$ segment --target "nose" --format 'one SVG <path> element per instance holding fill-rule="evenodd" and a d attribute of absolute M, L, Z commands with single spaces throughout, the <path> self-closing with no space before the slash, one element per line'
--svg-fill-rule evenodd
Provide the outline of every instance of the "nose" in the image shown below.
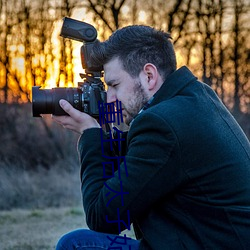
<path fill-rule="evenodd" d="M 116 95 L 115 95 L 114 91 L 113 91 L 109 88 L 108 87 L 107 94 L 107 103 L 112 103 L 116 101 L 117 99 Z"/>

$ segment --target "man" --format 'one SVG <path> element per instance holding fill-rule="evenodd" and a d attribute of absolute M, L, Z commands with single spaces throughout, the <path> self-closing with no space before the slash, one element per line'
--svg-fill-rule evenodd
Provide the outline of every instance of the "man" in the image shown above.
<path fill-rule="evenodd" d="M 186 66 L 176 70 L 176 58 L 169 34 L 144 26 L 129 26 L 115 32 L 106 42 L 97 44 L 93 50 L 92 58 L 94 63 L 104 65 L 105 81 L 108 86 L 107 96 L 109 104 L 121 101 L 124 121 L 130 126 L 127 136 L 127 145 L 124 160 L 114 173 L 112 167 L 105 165 L 105 177 L 103 163 L 114 156 L 110 146 L 110 139 L 95 119 L 73 108 L 68 102 L 61 100 L 60 105 L 70 116 L 54 117 L 54 120 L 64 126 L 81 134 L 78 146 L 81 163 L 82 194 L 87 224 L 91 230 L 77 230 L 66 235 L 58 242 L 57 249 L 152 249 L 156 250 L 177 249 L 250 249 L 250 144 L 240 127 L 210 87 L 198 81 Z M 117 239 L 112 241 L 121 231 L 127 228 L 125 224 L 133 224 L 137 240 L 123 238 L 128 246 L 122 248 Z M 112 199 L 112 191 L 118 194 Z"/>

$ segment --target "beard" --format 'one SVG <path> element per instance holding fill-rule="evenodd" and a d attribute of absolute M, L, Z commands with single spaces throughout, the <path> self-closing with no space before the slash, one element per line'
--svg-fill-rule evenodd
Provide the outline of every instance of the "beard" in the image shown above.
<path fill-rule="evenodd" d="M 146 103 L 148 102 L 149 98 L 149 97 L 143 88 L 141 82 L 139 81 L 135 81 L 135 84 L 133 89 L 134 93 L 134 94 L 130 99 L 129 97 L 127 105 L 123 105 L 123 116 L 126 124 L 129 125 L 130 123 L 135 117 Z"/>

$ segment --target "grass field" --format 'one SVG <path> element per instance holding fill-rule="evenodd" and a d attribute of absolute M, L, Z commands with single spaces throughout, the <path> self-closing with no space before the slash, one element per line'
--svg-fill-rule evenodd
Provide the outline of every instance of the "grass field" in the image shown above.
<path fill-rule="evenodd" d="M 55 249 L 55 246 L 60 236 L 70 231 L 80 228 L 87 228 L 83 211 L 81 207 L 74 207 L 72 208 L 68 207 L 66 208 L 49 208 L 41 210 L 30 210 L 18 209 L 10 211 L 0 211 L 0 250 L 50 250 Z M 127 230 L 121 233 L 133 238 L 134 238 L 134 234 L 132 230 L 130 231 Z"/>
<path fill-rule="evenodd" d="M 61 235 L 78 228 L 87 228 L 82 208 L 51 208 L 40 210 L 24 210 L 0 211 L 0 250 L 45 250 L 54 249 L 57 242 Z"/>

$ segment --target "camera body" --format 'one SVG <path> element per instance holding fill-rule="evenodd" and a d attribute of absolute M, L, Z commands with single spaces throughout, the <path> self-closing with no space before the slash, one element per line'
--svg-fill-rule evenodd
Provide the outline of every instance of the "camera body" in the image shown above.
<path fill-rule="evenodd" d="M 66 99 L 73 107 L 94 117 L 99 117 L 99 107 L 98 103 L 101 102 L 105 103 L 107 99 L 107 95 L 101 78 L 103 69 L 103 65 L 93 65 L 90 59 L 90 54 L 93 46 L 96 41 L 97 33 L 96 29 L 91 25 L 87 23 L 78 21 L 67 17 L 64 17 L 60 36 L 83 42 L 81 49 L 81 58 L 82 66 L 85 70 L 86 74 L 80 74 L 83 82 L 78 83 L 78 88 L 62 88 L 40 89 L 40 86 L 36 86 L 32 87 L 32 103 L 33 117 L 41 117 L 41 114 L 68 115 L 59 105 L 59 99 Z"/>
<path fill-rule="evenodd" d="M 98 117 L 99 115 L 99 102 L 101 102 L 105 103 L 107 99 L 107 94 L 103 87 L 103 86 L 102 82 L 98 83 L 93 82 L 89 83 L 90 82 L 85 82 L 80 85 L 78 89 L 81 94 L 80 93 L 79 103 L 76 97 L 73 103 L 76 105 L 75 108 L 84 112 L 94 117 Z"/>

